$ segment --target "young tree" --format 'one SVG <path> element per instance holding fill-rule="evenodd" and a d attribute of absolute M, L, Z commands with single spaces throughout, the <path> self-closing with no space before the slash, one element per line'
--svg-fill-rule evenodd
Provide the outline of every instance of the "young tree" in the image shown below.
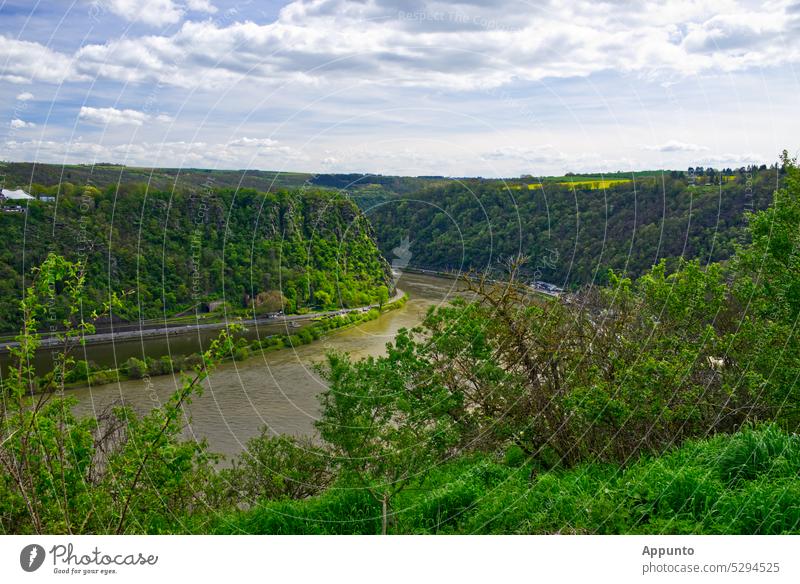
<path fill-rule="evenodd" d="M 389 300 L 389 289 L 384 285 L 379 286 L 377 291 L 379 307 L 382 311 L 384 304 Z"/>
<path fill-rule="evenodd" d="M 228 491 L 233 498 L 233 503 L 239 505 L 245 502 L 253 503 L 262 499 L 272 500 L 285 498 L 296 499 L 303 499 L 320 493 L 329 485 L 333 477 L 330 466 L 330 454 L 308 437 L 297 438 L 284 435 L 272 435 L 269 429 L 264 427 L 260 435 L 249 440 L 246 449 L 233 463 L 232 468 L 224 470 L 222 474 L 224 480 L 229 486 Z"/>
<path fill-rule="evenodd" d="M 23 326 L 12 353 L 15 364 L 3 380 L 0 416 L 0 531 L 7 533 L 108 533 L 151 532 L 165 529 L 169 522 L 189 513 L 203 492 L 202 483 L 214 471 L 204 444 L 181 441 L 185 405 L 200 391 L 202 382 L 221 359 L 230 355 L 234 347 L 232 338 L 225 330 L 211 345 L 191 376 L 183 375 L 182 387 L 162 406 L 140 419 L 131 410 L 121 408 L 94 419 L 77 419 L 72 412 L 75 400 L 64 395 L 64 380 L 74 369 L 75 362 L 68 351 L 95 328 L 80 312 L 83 296 L 83 265 L 51 254 L 38 270 L 21 303 Z M 61 347 L 55 358 L 55 372 L 38 380 L 31 362 L 41 341 L 36 328 L 60 295 L 67 308 L 60 333 Z M 113 294 L 106 310 L 118 303 Z"/>
<path fill-rule="evenodd" d="M 327 367 L 322 371 L 331 387 L 321 395 L 322 414 L 317 426 L 323 438 L 331 447 L 335 463 L 341 468 L 345 479 L 351 479 L 367 490 L 381 506 L 381 533 L 386 534 L 390 523 L 392 499 L 413 481 L 421 481 L 432 467 L 443 460 L 456 440 L 452 422 L 446 412 L 453 405 L 440 383 L 426 370 L 424 362 L 406 345 L 389 346 L 389 356 L 353 362 L 346 356 L 333 353 L 328 355 Z"/>

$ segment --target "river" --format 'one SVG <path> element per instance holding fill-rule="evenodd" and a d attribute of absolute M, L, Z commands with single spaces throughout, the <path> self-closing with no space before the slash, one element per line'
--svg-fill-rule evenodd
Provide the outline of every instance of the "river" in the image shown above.
<path fill-rule="evenodd" d="M 446 303 L 456 295 L 459 284 L 454 280 L 419 274 L 403 274 L 397 285 L 408 294 L 409 300 L 402 308 L 388 312 L 377 319 L 352 328 L 332 333 L 319 341 L 296 348 L 257 354 L 245 361 L 222 364 L 208 379 L 202 396 L 196 397 L 187 410 L 186 438 L 191 439 L 206 439 L 212 451 L 230 456 L 240 452 L 249 438 L 258 434 L 265 425 L 272 433 L 297 435 L 314 433 L 313 424 L 319 410 L 317 395 L 326 388 L 312 366 L 322 360 L 327 349 L 346 351 L 356 358 L 385 353 L 385 344 L 392 340 L 400 328 L 409 328 L 419 324 L 430 306 Z M 169 375 L 150 378 L 149 382 L 138 380 L 70 390 L 68 394 L 78 399 L 76 413 L 83 415 L 96 415 L 112 404 L 125 404 L 143 413 L 162 403 L 178 386 L 179 378 Z M 167 343 L 165 339 L 145 340 L 142 349 L 149 353 L 157 348 L 148 343 Z M 91 359 L 93 351 L 113 351 L 113 347 L 101 345 L 86 348 Z M 169 343 L 185 344 L 189 341 L 169 338 Z"/>

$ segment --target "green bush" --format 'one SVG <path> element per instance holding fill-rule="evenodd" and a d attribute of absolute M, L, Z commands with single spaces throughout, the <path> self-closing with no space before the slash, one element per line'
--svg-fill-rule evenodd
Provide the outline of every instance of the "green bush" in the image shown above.
<path fill-rule="evenodd" d="M 92 385 L 102 385 L 106 384 L 113 383 L 117 380 L 117 376 L 113 370 L 105 370 L 103 371 L 99 371 L 92 373 L 90 380 Z"/>
<path fill-rule="evenodd" d="M 794 476 L 784 477 L 776 480 L 764 477 L 743 483 L 740 488 L 727 493 L 719 502 L 720 512 L 713 525 L 713 531 L 718 533 L 771 535 L 772 534 L 800 534 L 800 483 L 795 469 Z"/>
<path fill-rule="evenodd" d="M 504 460 L 505 464 L 510 467 L 518 467 L 524 464 L 527 458 L 527 456 L 523 450 L 518 445 L 512 445 L 506 449 Z"/>
<path fill-rule="evenodd" d="M 65 382 L 68 383 L 82 382 L 84 383 L 88 381 L 92 370 L 89 363 L 83 360 L 79 360 L 75 362 L 74 368 L 69 371 L 64 377 Z"/>
<path fill-rule="evenodd" d="M 238 346 L 234 348 L 232 353 L 232 357 L 234 361 L 242 361 L 248 358 L 250 353 L 249 349 L 245 346 Z"/>
<path fill-rule="evenodd" d="M 143 361 L 134 357 L 130 357 L 123 365 L 121 369 L 130 379 L 140 379 L 147 373 L 148 367 L 145 361 Z"/>
<path fill-rule="evenodd" d="M 245 452 L 234 460 L 232 468 L 223 471 L 223 478 L 229 485 L 234 504 L 251 504 L 259 500 L 272 500 L 285 498 L 300 499 L 318 494 L 331 483 L 333 473 L 328 453 L 308 438 L 295 438 L 287 436 L 274 436 L 265 428 L 260 435 L 248 441 Z"/>
<path fill-rule="evenodd" d="M 402 493 L 395 505 L 394 533 L 510 533 L 533 534 L 572 533 L 611 534 L 635 533 L 640 534 L 767 534 L 800 533 L 800 468 L 796 463 L 797 437 L 771 425 L 698 441 L 692 441 L 660 457 L 643 456 L 625 468 L 611 464 L 589 464 L 532 475 L 532 462 L 514 468 L 485 455 L 455 459 L 433 470 L 424 482 Z M 309 499 L 287 503 L 263 501 L 256 509 L 235 514 L 233 525 L 250 533 L 325 533 L 378 533 L 378 510 L 368 496 L 362 499 L 347 491 L 332 489 Z M 342 521 L 332 527 L 321 520 L 337 506 L 352 503 L 353 509 L 341 508 Z M 747 451 L 756 451 L 757 466 L 731 465 L 730 460 L 749 460 Z"/>
<path fill-rule="evenodd" d="M 155 359 L 150 357 L 146 357 L 145 361 L 147 365 L 147 371 L 148 375 L 153 376 L 157 376 L 165 374 L 171 371 L 171 365 L 169 368 L 167 365 L 167 361 L 162 359 Z"/>
<path fill-rule="evenodd" d="M 303 501 L 279 501 L 265 502 L 246 512 L 236 512 L 218 517 L 213 532 L 218 534 L 237 533 L 288 535 L 317 534 L 374 534 L 380 530 L 380 508 L 376 501 L 362 489 L 331 488 L 319 497 Z"/>

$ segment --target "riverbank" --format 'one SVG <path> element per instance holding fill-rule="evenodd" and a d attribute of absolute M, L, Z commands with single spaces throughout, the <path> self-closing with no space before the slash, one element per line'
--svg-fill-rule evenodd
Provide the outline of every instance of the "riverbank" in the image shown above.
<path fill-rule="evenodd" d="M 131 330 L 120 330 L 83 336 L 82 345 L 102 344 L 133 339 L 146 339 L 163 337 L 171 335 L 193 333 L 201 331 L 221 330 L 228 327 L 233 323 L 247 327 L 265 325 L 285 325 L 289 327 L 312 320 L 357 312 L 365 312 L 374 308 L 381 308 L 380 304 L 371 304 L 366 306 L 333 310 L 247 319 L 235 319 L 225 318 L 218 321 L 205 323 L 196 321 L 191 324 L 185 324 L 187 316 L 177 317 L 173 320 L 165 320 L 163 326 L 144 326 Z M 55 336 L 42 337 L 39 345 L 41 349 L 57 348 L 63 344 L 63 340 Z M 0 342 L 0 353 L 8 352 L 12 348 L 19 345 L 17 341 Z M 396 288 L 394 296 L 382 304 L 386 306 L 402 298 L 404 294 L 402 290 Z M 0 338 L 9 338 L 13 333 L 3 333 Z"/>
<path fill-rule="evenodd" d="M 203 392 L 186 408 L 188 423 L 184 433 L 187 440 L 207 440 L 212 450 L 229 458 L 240 454 L 248 439 L 258 435 L 265 425 L 272 433 L 305 436 L 315 434 L 314 423 L 319 414 L 319 394 L 327 385 L 317 372 L 315 365 L 324 361 L 326 352 L 330 350 L 348 354 L 357 359 L 386 354 L 386 344 L 393 341 L 400 329 L 410 329 L 420 324 L 431 307 L 446 305 L 459 294 L 460 286 L 453 280 L 403 273 L 396 285 L 409 296 L 398 309 L 384 311 L 379 317 L 353 324 L 340 323 L 335 330 L 323 331 L 318 340 L 299 346 L 250 350 L 247 358 L 221 364 L 203 384 Z M 111 408 L 125 405 L 143 416 L 169 399 L 181 383 L 177 375 L 153 375 L 137 379 L 124 377 L 119 382 L 71 388 L 66 394 L 77 402 L 73 411 L 79 416 L 98 418 Z M 159 355 L 189 354 L 200 350 L 195 336 L 191 339 L 181 338 L 91 346 L 75 358 L 94 360 L 104 368 L 120 367 L 132 356 L 142 360 L 146 354 L 160 361 Z M 264 340 L 267 336 L 260 327 L 250 329 L 245 335 L 249 341 Z M 204 348 L 215 337 L 215 333 L 207 333 L 201 342 Z M 269 333 L 299 333 L 298 329 L 280 329 Z"/>
<path fill-rule="evenodd" d="M 264 353 L 311 344 L 333 332 L 339 332 L 378 318 L 382 314 L 402 307 L 409 298 L 399 288 L 393 298 L 381 306 L 373 305 L 366 307 L 323 312 L 306 315 L 292 315 L 284 320 L 287 333 L 269 335 L 259 339 L 251 340 L 239 338 L 231 355 L 227 360 L 240 362 Z M 173 375 L 190 369 L 202 362 L 199 352 L 185 355 L 165 355 L 158 358 L 146 357 L 142 359 L 131 357 L 117 368 L 99 368 L 84 360 L 78 361 L 66 381 L 65 388 L 70 390 L 140 379 L 147 379 L 164 375 Z M 236 325 L 250 326 L 259 324 L 257 320 L 229 322 L 214 326 L 214 330 Z M 34 380 L 34 391 L 50 378 L 45 375 Z M 290 331 L 292 323 L 312 321 L 295 332 Z M 118 340 L 115 336 L 111 341 Z"/>
<path fill-rule="evenodd" d="M 546 298 L 560 298 L 564 293 L 563 289 L 550 283 L 535 281 L 526 285 L 533 293 Z M 418 268 L 407 266 L 402 270 L 408 273 L 455 280 L 459 280 L 465 277 L 466 273 L 460 273 L 441 271 L 430 269 Z M 502 283 L 503 280 L 488 279 L 487 282 L 498 283 Z"/>

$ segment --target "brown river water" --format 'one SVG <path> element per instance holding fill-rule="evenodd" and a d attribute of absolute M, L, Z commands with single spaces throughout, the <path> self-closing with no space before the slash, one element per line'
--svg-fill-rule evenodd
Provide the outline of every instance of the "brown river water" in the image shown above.
<path fill-rule="evenodd" d="M 233 456 L 243 449 L 248 439 L 260 433 L 262 426 L 276 434 L 313 434 L 315 421 L 319 410 L 317 395 L 326 388 L 312 366 L 321 361 L 327 349 L 343 350 L 355 358 L 384 354 L 386 343 L 393 339 L 399 329 L 412 327 L 420 323 L 430 306 L 446 303 L 458 294 L 459 284 L 454 280 L 419 274 L 404 274 L 396 285 L 410 296 L 404 307 L 386 313 L 377 319 L 352 328 L 333 333 L 313 343 L 296 348 L 256 354 L 248 360 L 223 364 L 206 380 L 204 392 L 187 409 L 186 438 L 191 439 L 207 439 L 211 451 Z M 114 403 L 128 405 L 140 412 L 145 412 L 162 403 L 178 388 L 179 378 L 170 375 L 72 390 L 68 394 L 79 399 L 75 412 L 81 415 L 95 415 Z M 113 351 L 111 344 L 87 347 L 91 359 L 91 351 Z M 143 343 L 183 343 L 187 340 L 146 339 Z"/>

